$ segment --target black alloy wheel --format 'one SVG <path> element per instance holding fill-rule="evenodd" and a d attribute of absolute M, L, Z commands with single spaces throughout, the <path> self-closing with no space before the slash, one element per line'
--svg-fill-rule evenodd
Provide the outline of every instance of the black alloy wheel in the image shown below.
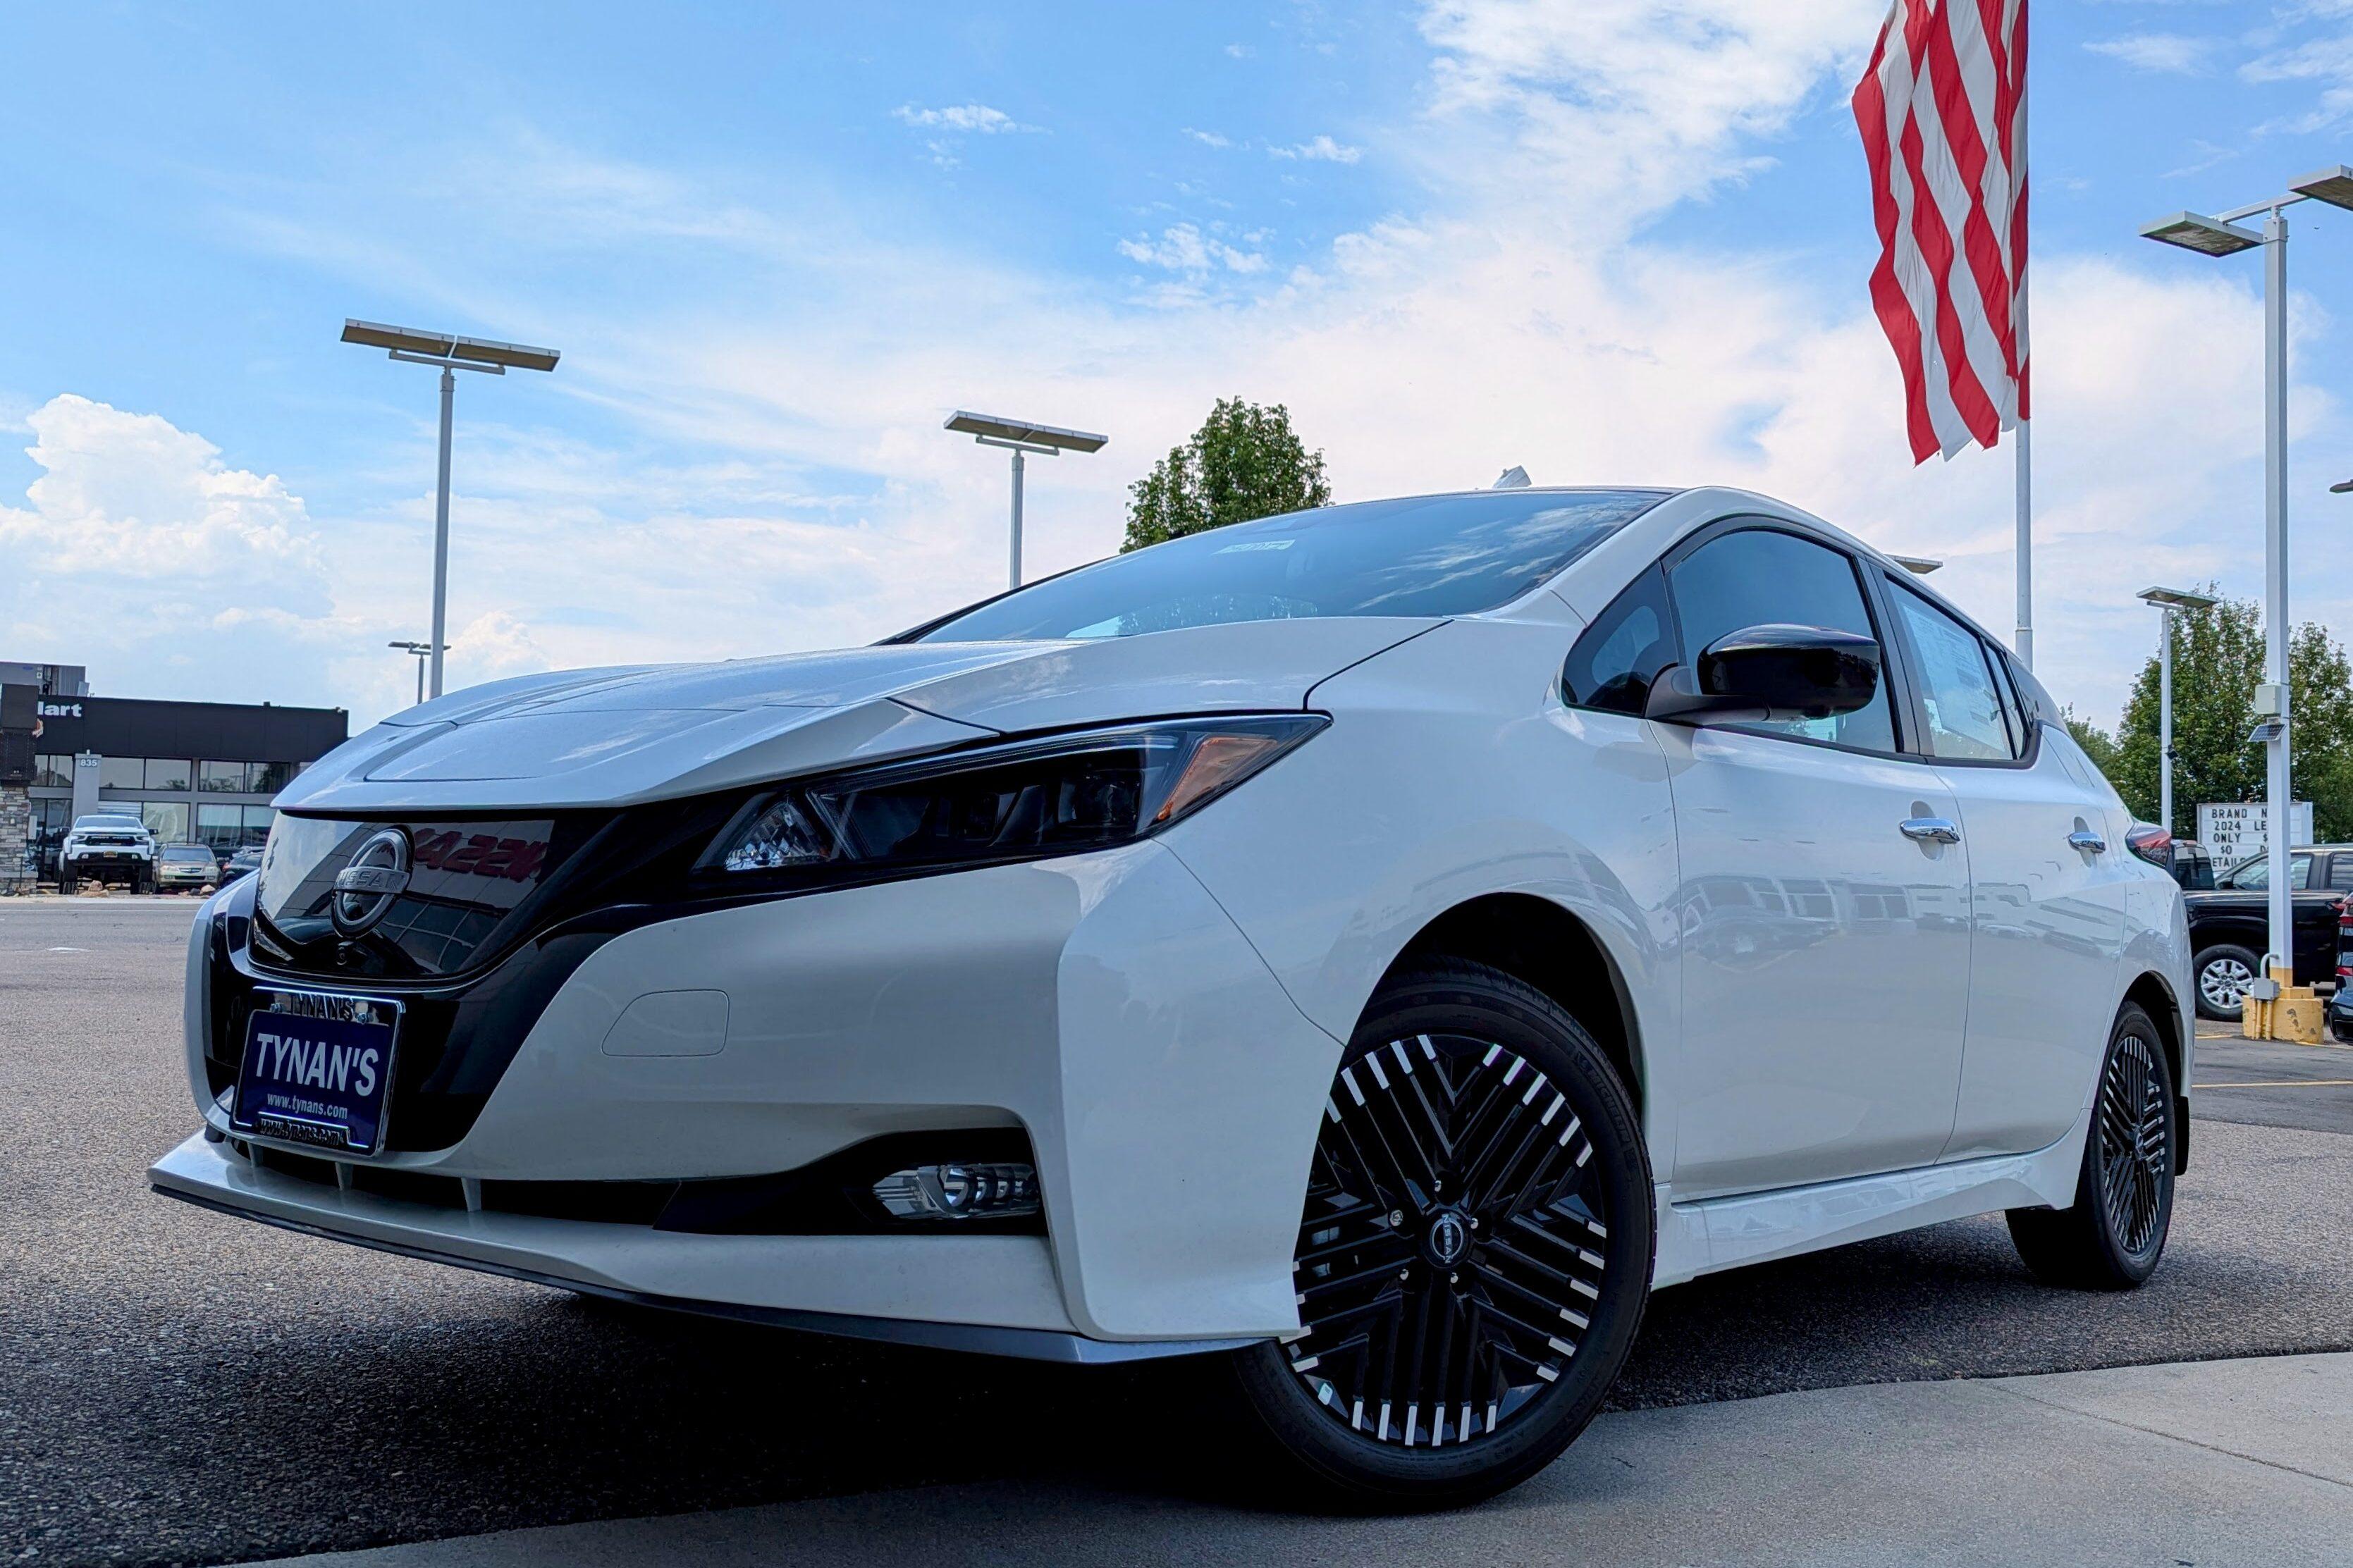
<path fill-rule="evenodd" d="M 2010 1210 L 2007 1216 L 2014 1242 L 2029 1268 L 2047 1283 L 2082 1289 L 2129 1289 L 2144 1282 L 2156 1268 L 2168 1232 L 2174 1190 L 2178 1104 L 2171 1067 L 2158 1026 L 2138 1005 L 2126 1004 L 2116 1021 L 2103 1068 L 2073 1207 Z"/>
<path fill-rule="evenodd" d="M 1514 1483 L 1556 1456 L 1587 1423 L 1623 1362 L 1650 1287 L 1654 1217 L 1647 1163 L 1629 1095 L 1589 1034 L 1542 993 L 1484 966 L 1445 962 L 1405 978 L 1377 996 L 1339 1069 L 1321 1120 L 1294 1262 L 1302 1333 L 1245 1354 L 1245 1388 L 1270 1427 L 1326 1494 L 1359 1504 L 1424 1506 L 1469 1500 Z"/>

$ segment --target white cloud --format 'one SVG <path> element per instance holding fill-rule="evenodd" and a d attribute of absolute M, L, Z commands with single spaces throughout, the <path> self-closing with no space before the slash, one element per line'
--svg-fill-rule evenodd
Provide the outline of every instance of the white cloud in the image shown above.
<path fill-rule="evenodd" d="M 1205 145 L 1218 149 L 1224 149 L 1232 145 L 1229 138 L 1217 132 L 1187 127 L 1183 131 L 1184 135 Z"/>
<path fill-rule="evenodd" d="M 936 108 L 919 108 L 909 103 L 892 110 L 893 117 L 911 126 L 987 135 L 1036 132 L 1040 128 L 1021 123 L 993 107 L 974 103 Z"/>
<path fill-rule="evenodd" d="M 1188 222 L 1165 228 L 1158 237 L 1118 241 L 1118 253 L 1136 262 L 1180 273 L 1201 276 L 1219 268 L 1230 272 L 1248 275 L 1262 272 L 1268 265 L 1263 253 L 1240 249 L 1202 231 Z"/>
<path fill-rule="evenodd" d="M 1225 45 L 1222 51 L 1232 58 L 1249 58 L 1256 52 L 1249 46 L 1237 42 Z"/>
<path fill-rule="evenodd" d="M 1271 157 L 1286 160 L 1316 161 L 1350 164 L 1357 163 L 1364 153 L 1361 147 L 1338 143 L 1329 134 L 1319 134 L 1307 142 L 1287 146 L 1271 146 L 1267 149 Z"/>
<path fill-rule="evenodd" d="M 2084 47 L 2090 52 L 2116 60 L 2134 68 L 2150 73 L 2195 75 L 2209 68 L 2218 40 L 2171 34 L 2138 34 L 2087 42 Z"/>

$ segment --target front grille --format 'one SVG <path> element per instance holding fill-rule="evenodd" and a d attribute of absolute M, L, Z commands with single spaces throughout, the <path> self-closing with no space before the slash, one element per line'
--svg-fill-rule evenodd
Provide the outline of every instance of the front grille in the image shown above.
<path fill-rule="evenodd" d="M 608 820 L 602 813 L 523 818 L 387 821 L 310 818 L 282 813 L 271 833 L 259 873 L 257 910 L 265 955 L 274 967 L 349 980 L 419 980 L 461 973 L 495 957 L 534 924 L 537 908 L 566 866 Z M 364 845 L 388 829 L 398 836 L 406 863 L 406 885 L 398 893 L 339 929 L 334 917 L 335 880 Z"/>

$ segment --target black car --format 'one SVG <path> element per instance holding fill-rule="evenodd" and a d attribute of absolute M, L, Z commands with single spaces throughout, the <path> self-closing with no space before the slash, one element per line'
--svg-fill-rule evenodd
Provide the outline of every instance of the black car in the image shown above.
<path fill-rule="evenodd" d="M 2244 989 L 2262 973 L 2262 958 L 2268 949 L 2268 859 L 2262 854 L 2242 861 L 2216 877 L 2211 889 L 2184 889 L 2192 952 L 2197 1010 L 2201 1017 L 2220 1021 L 2239 1020 Z M 2306 985 L 2333 983 L 2337 979 L 2338 920 L 2346 896 L 2353 891 L 2353 845 L 2327 845 L 2294 848 L 2290 856 L 2295 982 Z"/>

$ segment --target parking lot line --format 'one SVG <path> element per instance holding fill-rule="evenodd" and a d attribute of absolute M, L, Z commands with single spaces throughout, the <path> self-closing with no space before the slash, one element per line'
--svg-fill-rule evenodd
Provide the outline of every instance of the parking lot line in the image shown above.
<path fill-rule="evenodd" d="M 2353 1079 L 2333 1079 L 2254 1080 L 2193 1084 L 2193 1090 L 2200 1091 L 2222 1089 L 2291 1088 L 2301 1087 L 2353 1087 Z"/>

